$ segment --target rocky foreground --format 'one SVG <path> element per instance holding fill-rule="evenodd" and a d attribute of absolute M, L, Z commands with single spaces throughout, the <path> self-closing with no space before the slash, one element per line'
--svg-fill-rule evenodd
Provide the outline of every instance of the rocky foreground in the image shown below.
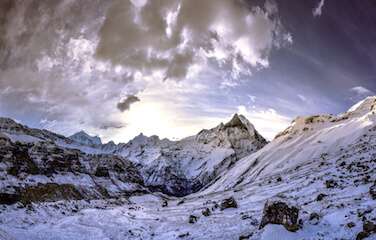
<path fill-rule="evenodd" d="M 9 119 L 0 119 L 0 239 L 326 239 L 376 239 L 376 97 L 369 97 L 341 115 L 321 115 L 297 118 L 290 127 L 268 144 L 243 116 L 235 115 L 230 122 L 209 130 L 203 130 L 198 135 L 175 142 L 155 137 L 138 136 L 127 144 L 103 144 L 97 139 L 90 139 L 82 133 L 70 139 L 47 131 L 27 128 Z"/>

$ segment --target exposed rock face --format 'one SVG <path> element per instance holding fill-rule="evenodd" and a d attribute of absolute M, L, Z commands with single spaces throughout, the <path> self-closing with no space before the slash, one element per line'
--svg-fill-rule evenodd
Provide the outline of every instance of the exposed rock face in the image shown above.
<path fill-rule="evenodd" d="M 298 224 L 299 210 L 297 207 L 291 206 L 283 202 L 279 201 L 267 201 L 264 207 L 263 215 L 259 228 L 260 229 L 264 228 L 267 224 L 277 224 L 282 225 L 289 231 L 297 231 L 299 228 Z"/>

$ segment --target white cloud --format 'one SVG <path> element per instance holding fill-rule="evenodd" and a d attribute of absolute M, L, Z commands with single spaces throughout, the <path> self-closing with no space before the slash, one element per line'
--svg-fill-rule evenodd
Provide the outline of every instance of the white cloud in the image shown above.
<path fill-rule="evenodd" d="M 285 116 L 281 115 L 275 110 L 271 108 L 263 110 L 259 109 L 250 109 L 245 106 L 241 105 L 238 108 L 238 112 L 248 118 L 249 121 L 253 124 L 260 134 L 269 140 L 271 140 L 280 132 L 287 128 L 291 124 L 291 119 Z"/>
<path fill-rule="evenodd" d="M 320 2 L 318 2 L 317 6 L 314 8 L 312 12 L 314 17 L 318 17 L 321 16 L 322 12 L 322 9 L 325 3 L 325 0 L 320 0 Z"/>
<path fill-rule="evenodd" d="M 307 102 L 308 99 L 304 96 L 300 94 L 297 95 L 300 100 L 304 102 Z"/>
<path fill-rule="evenodd" d="M 364 99 L 366 97 L 370 96 L 375 95 L 375 92 L 374 92 L 370 90 L 365 87 L 361 86 L 356 86 L 354 87 L 349 89 L 349 99 L 354 102 L 357 102 Z"/>
<path fill-rule="evenodd" d="M 366 88 L 362 86 L 357 86 L 352 88 L 351 87 L 350 91 L 358 95 L 372 95 L 373 93 L 373 92 Z"/>
<path fill-rule="evenodd" d="M 252 95 L 248 95 L 248 96 L 250 99 L 253 104 L 255 102 L 257 97 Z"/>

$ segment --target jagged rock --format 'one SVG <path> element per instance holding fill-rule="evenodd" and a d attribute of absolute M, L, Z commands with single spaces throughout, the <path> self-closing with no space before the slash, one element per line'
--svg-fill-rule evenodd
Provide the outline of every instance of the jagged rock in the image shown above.
<path fill-rule="evenodd" d="M 198 218 L 196 216 L 192 215 L 190 215 L 189 218 L 189 223 L 192 224 L 196 223 L 198 220 Z"/>
<path fill-rule="evenodd" d="M 237 208 L 238 206 L 236 200 L 232 197 L 225 199 L 221 201 L 220 208 L 222 212 L 224 209 L 231 208 Z"/>
<path fill-rule="evenodd" d="M 260 229 L 264 228 L 267 224 L 279 224 L 284 226 L 288 231 L 292 231 L 293 232 L 298 230 L 299 229 L 298 220 L 299 214 L 299 210 L 298 208 L 294 206 L 290 206 L 287 204 L 283 202 L 279 201 L 267 201 L 264 206 L 263 215 L 259 228 Z"/>

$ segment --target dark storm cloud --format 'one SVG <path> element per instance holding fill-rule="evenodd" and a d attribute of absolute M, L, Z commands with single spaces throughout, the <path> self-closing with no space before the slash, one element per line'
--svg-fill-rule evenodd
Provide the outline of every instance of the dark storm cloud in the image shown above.
<path fill-rule="evenodd" d="M 131 105 L 141 100 L 136 96 L 132 95 L 130 95 L 128 96 L 117 104 L 117 108 L 122 112 L 129 110 Z"/>
<path fill-rule="evenodd" d="M 98 127 L 103 130 L 114 129 L 121 129 L 125 127 L 126 125 L 122 123 L 116 122 L 108 122 L 110 123 L 105 123 L 102 125 Z"/>

